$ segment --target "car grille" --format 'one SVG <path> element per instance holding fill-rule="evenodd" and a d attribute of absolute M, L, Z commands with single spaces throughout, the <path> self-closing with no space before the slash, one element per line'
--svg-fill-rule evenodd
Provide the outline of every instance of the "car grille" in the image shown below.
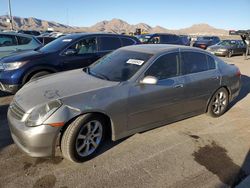
<path fill-rule="evenodd" d="M 20 120 L 22 119 L 25 113 L 25 111 L 15 102 L 17 101 L 13 101 L 10 105 L 9 109 L 11 113 L 11 114 L 15 119 Z"/>

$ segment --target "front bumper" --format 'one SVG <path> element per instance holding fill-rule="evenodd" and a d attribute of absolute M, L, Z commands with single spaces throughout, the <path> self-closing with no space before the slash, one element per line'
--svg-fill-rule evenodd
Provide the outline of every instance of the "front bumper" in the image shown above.
<path fill-rule="evenodd" d="M 21 86 L 19 85 L 14 85 L 4 84 L 0 82 L 0 90 L 6 92 L 15 94 L 13 93 L 16 93 Z"/>
<path fill-rule="evenodd" d="M 57 137 L 60 131 L 60 128 L 56 127 L 52 127 L 47 125 L 42 125 L 35 127 L 28 127 L 22 122 L 14 118 L 11 113 L 9 109 L 8 111 L 8 121 L 12 137 L 16 145 L 24 152 L 30 156 L 35 157 L 46 157 L 53 156 L 55 152 L 55 148 Z"/>
<path fill-rule="evenodd" d="M 208 49 L 209 52 L 215 55 L 220 56 L 227 56 L 228 52 L 229 51 L 209 51 Z"/>

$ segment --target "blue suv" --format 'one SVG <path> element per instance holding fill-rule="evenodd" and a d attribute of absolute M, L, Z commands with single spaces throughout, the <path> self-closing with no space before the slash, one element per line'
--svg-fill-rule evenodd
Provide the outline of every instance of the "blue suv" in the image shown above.
<path fill-rule="evenodd" d="M 64 36 L 53 41 L 40 49 L 33 51 L 29 51 L 5 57 L 0 60 L 0 90 L 12 93 L 14 93 L 27 82 L 42 76 L 62 71 L 87 67 L 101 57 L 114 50 L 124 46 L 139 44 L 141 43 L 137 38 L 130 36 L 113 34 L 95 33 L 79 33 L 77 34 L 72 34 Z"/>

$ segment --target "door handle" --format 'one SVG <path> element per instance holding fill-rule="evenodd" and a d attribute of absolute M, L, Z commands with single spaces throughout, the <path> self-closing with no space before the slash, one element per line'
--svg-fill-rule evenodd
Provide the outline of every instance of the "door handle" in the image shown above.
<path fill-rule="evenodd" d="M 182 84 L 178 84 L 173 86 L 175 87 L 173 88 L 183 88 L 185 86 Z"/>

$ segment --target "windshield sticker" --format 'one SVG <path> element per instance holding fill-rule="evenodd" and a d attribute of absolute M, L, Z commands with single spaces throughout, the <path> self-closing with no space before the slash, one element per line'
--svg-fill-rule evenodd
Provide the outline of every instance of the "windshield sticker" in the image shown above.
<path fill-rule="evenodd" d="M 66 42 L 71 42 L 73 40 L 71 39 L 64 39 L 61 41 Z"/>
<path fill-rule="evenodd" d="M 141 66 L 144 62 L 143 60 L 131 59 L 130 59 L 125 63 L 137 65 Z"/>

